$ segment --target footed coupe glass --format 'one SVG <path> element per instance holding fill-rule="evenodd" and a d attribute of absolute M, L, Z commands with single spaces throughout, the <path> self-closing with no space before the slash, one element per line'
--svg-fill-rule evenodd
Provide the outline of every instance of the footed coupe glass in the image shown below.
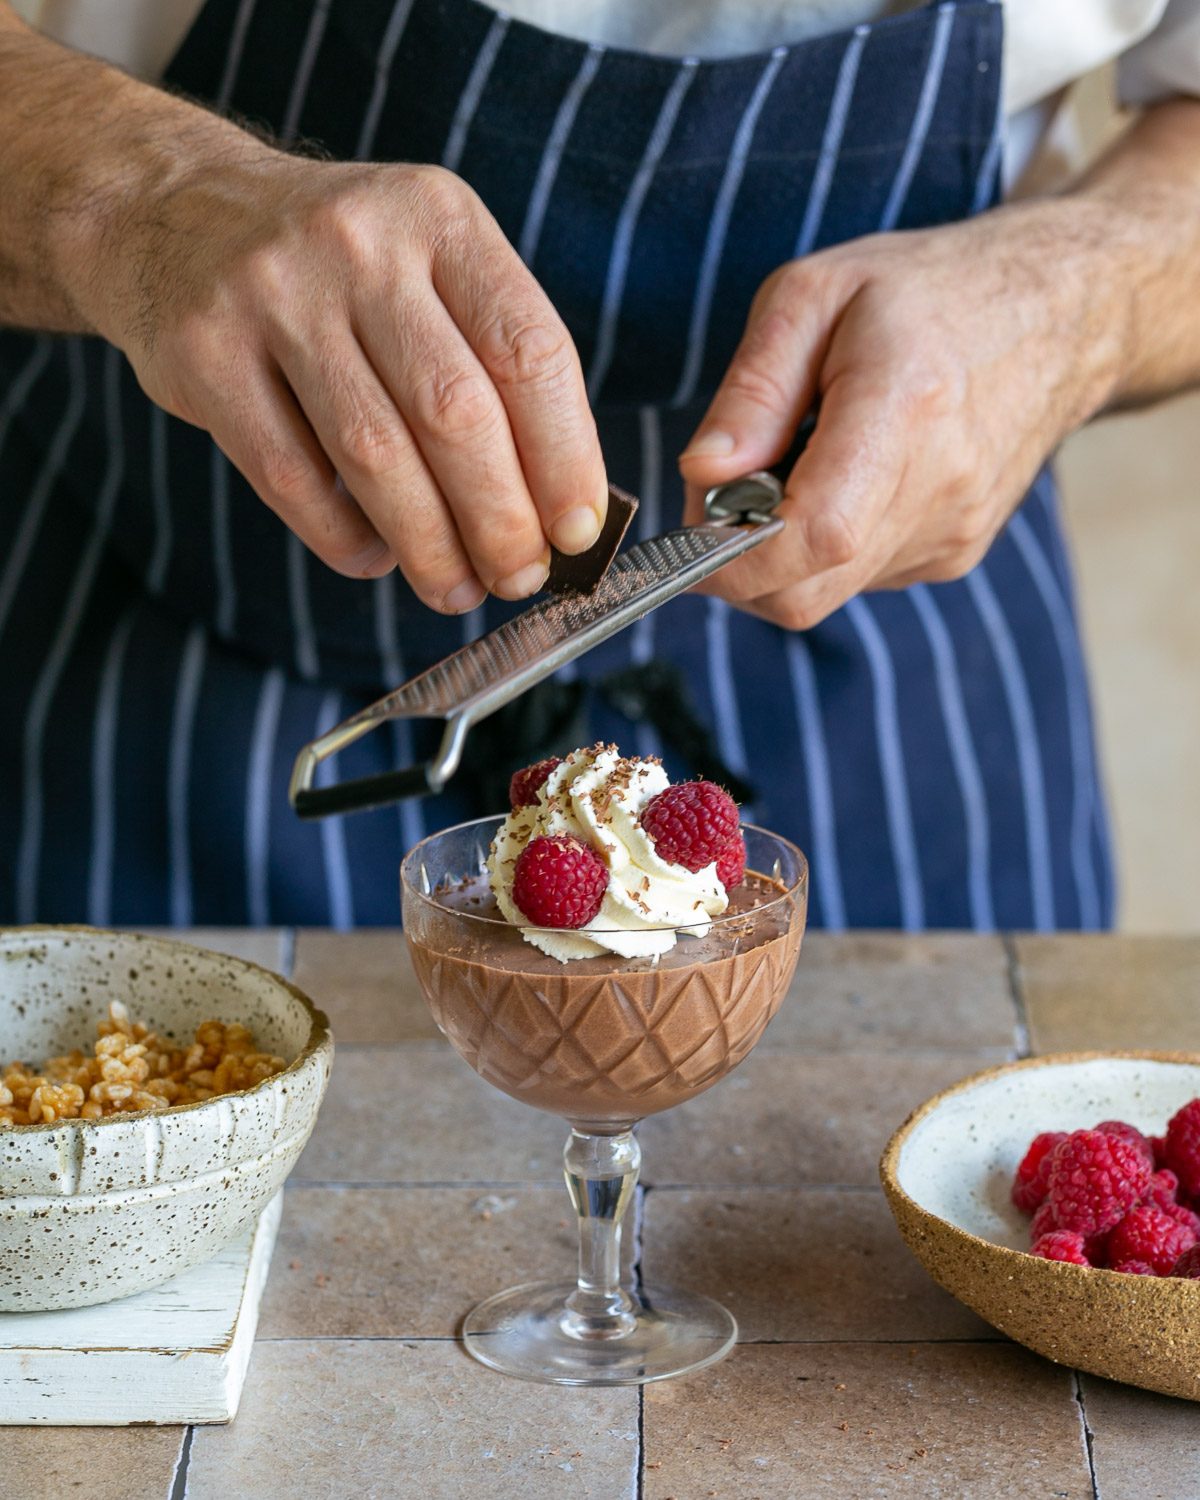
<path fill-rule="evenodd" d="M 530 1380 L 571 1385 L 641 1384 L 701 1368 L 726 1355 L 736 1340 L 736 1323 L 725 1307 L 703 1296 L 622 1277 L 620 1249 L 623 1218 L 635 1195 L 641 1156 L 633 1127 L 643 1118 L 692 1099 L 725 1076 L 755 1045 L 782 1001 L 795 968 L 806 919 L 808 878 L 805 856 L 786 839 L 746 824 L 747 875 L 725 914 L 695 927 L 674 927 L 675 946 L 657 958 L 624 959 L 611 953 L 562 963 L 537 949 L 499 914 L 486 883 L 485 856 L 502 819 L 494 816 L 448 829 L 415 845 L 400 867 L 404 931 L 419 982 L 436 1022 L 456 1050 L 485 1080 L 515 1098 L 565 1119 L 571 1127 L 563 1157 L 566 1182 L 579 1224 L 579 1259 L 576 1279 L 522 1284 L 489 1298 L 469 1312 L 462 1331 L 469 1352 L 495 1369 Z"/>

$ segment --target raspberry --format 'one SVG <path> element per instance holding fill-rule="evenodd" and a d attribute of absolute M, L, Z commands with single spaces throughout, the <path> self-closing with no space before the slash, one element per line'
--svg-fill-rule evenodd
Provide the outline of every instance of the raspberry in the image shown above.
<path fill-rule="evenodd" d="M 608 881 L 608 869 L 595 852 L 579 839 L 570 836 L 556 835 L 533 838 L 520 853 L 514 869 L 512 899 L 523 915 L 534 925 L 556 929 L 577 929 L 593 919 L 600 910 Z"/>
<path fill-rule="evenodd" d="M 1175 1173 L 1165 1168 L 1152 1173 L 1145 1201 L 1151 1202 L 1168 1211 L 1177 1205 L 1178 1179 Z"/>
<path fill-rule="evenodd" d="M 1189 1229 L 1200 1239 L 1200 1216 L 1184 1205 L 1176 1203 L 1158 1205 L 1161 1210 L 1178 1223 Z"/>
<path fill-rule="evenodd" d="M 1030 1224 L 1030 1240 L 1031 1246 L 1043 1237 L 1060 1229 L 1055 1215 L 1054 1206 L 1047 1200 L 1035 1212 Z M 1083 1252 L 1089 1264 L 1093 1266 L 1103 1266 L 1107 1264 L 1107 1252 L 1108 1232 L 1083 1239 Z"/>
<path fill-rule="evenodd" d="M 1151 1265 L 1157 1274 L 1164 1275 L 1169 1273 L 1181 1254 L 1197 1242 L 1196 1231 L 1180 1223 L 1153 1204 L 1142 1204 L 1130 1210 L 1112 1232 L 1109 1243 L 1109 1262 L 1115 1267 L 1131 1260 L 1142 1260 Z"/>
<path fill-rule="evenodd" d="M 549 776 L 561 763 L 561 759 L 557 757 L 549 757 L 514 773 L 510 780 L 509 789 L 510 803 L 513 811 L 535 802 L 542 787 Z"/>
<path fill-rule="evenodd" d="M 1152 1171 L 1155 1165 L 1153 1148 L 1148 1138 L 1139 1130 L 1126 1122 L 1113 1120 L 1102 1122 L 1096 1125 L 1093 1129 L 1107 1134 L 1120 1136 L 1134 1144 L 1145 1157 Z"/>
<path fill-rule="evenodd" d="M 1166 1165 L 1165 1154 L 1165 1136 L 1151 1136 L 1147 1138 L 1153 1153 L 1156 1168 L 1161 1169 Z"/>
<path fill-rule="evenodd" d="M 1146 1192 L 1151 1174 L 1146 1158 L 1128 1140 L 1096 1131 L 1084 1130 L 1071 1133 L 1052 1150 L 1046 1174 L 1048 1193 L 1061 1226 L 1088 1236 L 1099 1234 L 1116 1224 Z"/>
<path fill-rule="evenodd" d="M 702 780 L 674 784 L 655 796 L 642 811 L 641 823 L 661 858 L 694 872 L 717 860 L 738 833 L 738 809 L 730 795 L 712 782 Z"/>
<path fill-rule="evenodd" d="M 1057 1230 L 1042 1236 L 1033 1245 L 1030 1253 L 1041 1258 L 1085 1266 L 1091 1265 L 1084 1253 L 1084 1243 L 1082 1235 L 1072 1231 Z"/>
<path fill-rule="evenodd" d="M 1059 1228 L 1053 1205 L 1047 1201 L 1042 1203 L 1034 1213 L 1030 1226 L 1030 1240 L 1031 1244 L 1045 1235 Z"/>
<path fill-rule="evenodd" d="M 1189 1196 L 1200 1194 L 1200 1099 L 1193 1099 L 1176 1113 L 1169 1123 L 1166 1132 L 1164 1150 L 1165 1164 L 1176 1173 L 1183 1191 Z"/>
<path fill-rule="evenodd" d="M 744 839 L 739 830 L 718 857 L 716 863 L 716 874 L 728 893 L 743 883 L 746 861 L 746 849 Z"/>
<path fill-rule="evenodd" d="M 1042 1204 L 1047 1192 L 1046 1173 L 1048 1169 L 1050 1152 L 1067 1136 L 1062 1132 L 1045 1132 L 1036 1136 L 1018 1166 L 1011 1191 L 1012 1201 L 1019 1208 L 1026 1212 L 1033 1212 Z"/>
<path fill-rule="evenodd" d="M 1143 1260 L 1129 1260 L 1111 1267 L 1113 1270 L 1128 1274 L 1158 1276 L 1153 1266 Z"/>
<path fill-rule="evenodd" d="M 1170 1273 L 1174 1277 L 1200 1280 L 1200 1243 L 1184 1251 L 1177 1260 Z"/>

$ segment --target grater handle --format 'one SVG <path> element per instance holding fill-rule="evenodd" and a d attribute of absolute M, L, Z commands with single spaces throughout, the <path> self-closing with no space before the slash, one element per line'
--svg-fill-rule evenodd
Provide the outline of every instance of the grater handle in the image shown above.
<path fill-rule="evenodd" d="M 449 718 L 438 750 L 430 762 L 324 786 L 314 785 L 320 764 L 383 722 L 386 716 L 377 703 L 303 747 L 295 762 L 288 793 L 293 810 L 304 820 L 385 805 L 408 797 L 428 795 L 440 791 L 459 765 L 469 725 L 463 716 Z"/>
<path fill-rule="evenodd" d="M 295 812 L 303 819 L 317 818 L 385 805 L 408 797 L 428 795 L 433 789 L 429 784 L 426 765 L 420 765 L 322 787 L 295 787 L 290 795 Z"/>

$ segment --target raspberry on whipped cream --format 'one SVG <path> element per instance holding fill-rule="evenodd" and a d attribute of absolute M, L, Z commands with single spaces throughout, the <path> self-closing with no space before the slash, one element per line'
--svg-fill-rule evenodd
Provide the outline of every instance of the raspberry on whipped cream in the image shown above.
<path fill-rule="evenodd" d="M 487 860 L 488 879 L 500 910 L 536 948 L 563 962 L 609 952 L 625 958 L 655 957 L 673 949 L 679 927 L 700 938 L 709 932 L 709 919 L 724 912 L 729 901 L 714 860 L 695 872 L 661 858 L 639 818 L 644 808 L 671 784 L 658 761 L 622 757 L 615 746 L 598 745 L 573 752 L 551 770 L 531 801 L 512 810 L 497 833 Z M 583 841 L 604 864 L 609 876 L 598 912 L 582 926 L 568 930 L 533 930 L 512 897 L 517 858 L 533 838 L 566 837 Z"/>

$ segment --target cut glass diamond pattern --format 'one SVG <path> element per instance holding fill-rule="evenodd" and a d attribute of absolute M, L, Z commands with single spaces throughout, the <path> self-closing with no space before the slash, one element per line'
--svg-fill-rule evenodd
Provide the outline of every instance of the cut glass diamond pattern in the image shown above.
<path fill-rule="evenodd" d="M 795 968 L 801 933 L 794 927 L 745 952 L 686 965 L 638 971 L 636 987 L 623 983 L 620 971 L 597 975 L 589 984 L 568 966 L 564 974 L 508 972 L 412 943 L 414 963 L 437 1022 L 459 1053 L 492 1085 L 525 1102 L 568 1118 L 625 1123 L 677 1104 L 715 1083 L 747 1055 L 778 1008 Z"/>

